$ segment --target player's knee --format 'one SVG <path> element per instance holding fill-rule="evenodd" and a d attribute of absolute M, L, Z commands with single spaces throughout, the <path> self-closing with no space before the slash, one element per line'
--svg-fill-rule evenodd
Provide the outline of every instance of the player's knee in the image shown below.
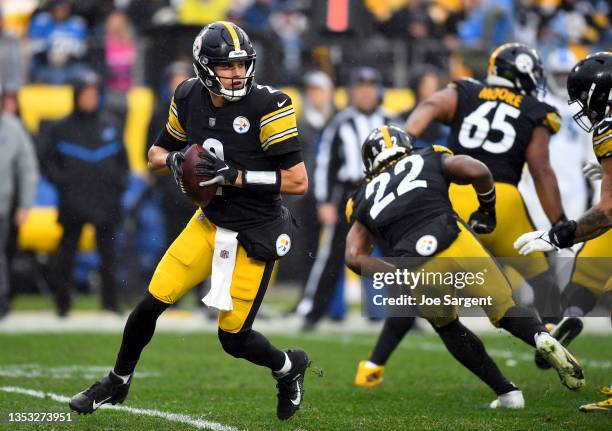
<path fill-rule="evenodd" d="M 245 356 L 247 341 L 251 330 L 242 332 L 234 333 L 229 332 L 222 330 L 224 329 L 219 328 L 218 333 L 218 337 L 222 346 L 223 350 L 230 355 L 236 358 L 242 358 Z"/>
<path fill-rule="evenodd" d="M 458 317 L 454 317 L 452 318 L 437 318 L 429 320 L 430 323 L 436 332 L 440 335 L 447 334 L 445 333 L 452 332 L 460 323 Z"/>
<path fill-rule="evenodd" d="M 130 315 L 130 319 L 137 319 L 156 320 L 170 305 L 163 302 L 156 298 L 147 291 L 144 298 L 140 302 L 134 309 Z"/>

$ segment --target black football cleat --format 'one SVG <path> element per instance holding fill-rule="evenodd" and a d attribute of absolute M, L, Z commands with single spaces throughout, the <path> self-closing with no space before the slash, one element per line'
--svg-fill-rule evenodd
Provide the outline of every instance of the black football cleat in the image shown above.
<path fill-rule="evenodd" d="M 292 364 L 291 370 L 285 375 L 279 378 L 275 377 L 277 380 L 278 398 L 277 409 L 277 417 L 281 420 L 286 420 L 290 418 L 297 412 L 303 399 L 304 393 L 303 385 L 306 369 L 310 366 L 310 362 L 308 356 L 303 350 L 297 349 L 289 349 L 286 352 Z"/>
<path fill-rule="evenodd" d="M 111 372 L 100 381 L 95 383 L 87 389 L 73 396 L 69 401 L 69 405 L 72 410 L 80 413 L 91 414 L 101 406 L 106 403 L 110 403 L 114 405 L 118 403 L 122 403 L 127 397 L 132 378 L 132 375 L 125 381 L 120 377 Z"/>
<path fill-rule="evenodd" d="M 549 333 L 556 339 L 566 348 L 571 342 L 574 339 L 579 335 L 583 328 L 583 323 L 581 318 L 577 317 L 564 317 Z M 537 351 L 535 354 L 534 360 L 537 367 L 544 370 L 552 367 L 545 358 Z"/>

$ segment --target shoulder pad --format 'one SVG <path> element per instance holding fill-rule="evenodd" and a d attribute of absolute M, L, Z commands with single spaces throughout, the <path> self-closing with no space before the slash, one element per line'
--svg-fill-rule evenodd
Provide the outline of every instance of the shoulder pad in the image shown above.
<path fill-rule="evenodd" d="M 543 126 L 553 135 L 559 131 L 562 125 L 562 121 L 557 109 L 553 106 L 530 96 L 525 96 L 524 103 L 526 115 L 532 119 L 535 122 L 536 126 Z"/>
<path fill-rule="evenodd" d="M 260 107 L 260 111 L 262 117 L 280 110 L 283 110 L 292 105 L 291 97 L 282 91 L 269 86 L 255 85 L 249 95 L 253 98 L 253 103 Z"/>
<path fill-rule="evenodd" d="M 346 219 L 349 224 L 352 222 L 352 217 L 354 209 L 354 205 L 355 203 L 353 197 L 350 197 L 347 202 L 345 210 Z"/>
<path fill-rule="evenodd" d="M 449 88 L 453 88 L 471 86 L 472 85 L 482 86 L 483 84 L 479 81 L 470 77 L 465 77 L 463 78 L 451 81 L 448 85 Z"/>
<path fill-rule="evenodd" d="M 186 80 L 179 84 L 175 91 L 174 97 L 175 101 L 186 98 L 191 91 L 198 82 L 199 84 L 199 78 L 191 78 Z"/>
<path fill-rule="evenodd" d="M 439 145 L 433 145 L 432 147 L 435 152 L 445 153 L 452 156 L 454 155 L 453 151 L 446 147 Z"/>
<path fill-rule="evenodd" d="M 561 118 L 556 109 L 552 108 L 546 115 L 544 120 L 544 124 L 550 129 L 553 134 L 556 134 L 560 130 L 562 122 Z"/>
<path fill-rule="evenodd" d="M 606 118 L 599 123 L 594 129 L 593 134 L 593 150 L 598 160 L 612 156 L 612 118 Z"/>

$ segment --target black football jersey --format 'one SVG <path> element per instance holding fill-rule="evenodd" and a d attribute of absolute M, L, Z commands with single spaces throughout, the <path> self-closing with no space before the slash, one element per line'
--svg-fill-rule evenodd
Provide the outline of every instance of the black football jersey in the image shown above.
<path fill-rule="evenodd" d="M 348 202 L 346 214 L 349 222 L 357 220 L 364 225 L 380 240 L 392 249 L 403 237 L 419 230 L 433 219 L 443 214 L 455 215 L 448 195 L 449 181 L 442 171 L 441 162 L 442 154 L 451 152 L 444 147 L 434 146 L 413 152 L 401 158 L 372 178 L 366 179 Z"/>
<path fill-rule="evenodd" d="M 596 126 L 593 131 L 593 150 L 599 162 L 605 158 L 612 157 L 612 117 L 607 117 L 598 124 Z"/>
<path fill-rule="evenodd" d="M 534 128 L 541 126 L 547 128 L 552 134 L 557 133 L 561 126 L 560 118 L 555 108 L 530 96 L 521 94 L 509 87 L 487 85 L 473 79 L 464 79 L 451 82 L 450 87 L 455 89 L 458 94 L 456 111 L 452 122 L 448 145 L 455 154 L 467 154 L 485 163 L 491 171 L 495 181 L 518 185 L 526 158 L 526 150 L 531 138 Z"/>
<path fill-rule="evenodd" d="M 290 97 L 276 89 L 255 84 L 249 93 L 239 101 L 229 103 L 221 108 L 214 107 L 208 91 L 197 78 L 182 82 L 176 90 L 171 103 L 166 130 L 161 134 L 167 137 L 159 140 L 159 145 L 171 151 L 182 149 L 193 144 L 199 144 L 237 169 L 255 171 L 272 171 L 290 167 L 281 165 L 291 153 L 295 153 L 292 160 L 301 160 L 295 112 Z M 236 231 L 255 227 L 279 217 L 281 213 L 281 199 L 279 194 L 249 190 L 231 186 L 218 188 L 217 195 L 203 211 L 205 215 L 217 226 Z"/>

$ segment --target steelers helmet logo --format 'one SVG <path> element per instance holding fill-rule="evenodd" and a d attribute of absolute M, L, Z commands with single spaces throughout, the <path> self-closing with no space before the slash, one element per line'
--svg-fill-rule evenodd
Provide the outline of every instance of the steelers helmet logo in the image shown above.
<path fill-rule="evenodd" d="M 530 73 L 533 71 L 534 63 L 532 57 L 527 54 L 523 53 L 520 53 L 516 58 L 515 63 L 518 70 L 522 73 Z"/>
<path fill-rule="evenodd" d="M 195 39 L 193 45 L 193 54 L 194 58 L 198 59 L 202 46 L 202 39 L 199 34 Z"/>
<path fill-rule="evenodd" d="M 289 251 L 291 247 L 291 242 L 290 237 L 286 234 L 282 233 L 284 234 L 279 235 L 276 241 L 276 249 L 278 256 L 282 256 L 286 255 Z"/>
<path fill-rule="evenodd" d="M 436 252 L 438 243 L 436 238 L 431 235 L 425 235 L 417 240 L 415 248 L 418 254 L 422 256 L 431 256 Z"/>
<path fill-rule="evenodd" d="M 243 134 L 247 132 L 250 128 L 250 123 L 246 117 L 240 116 L 234 119 L 233 123 L 233 127 L 236 133 Z"/>

